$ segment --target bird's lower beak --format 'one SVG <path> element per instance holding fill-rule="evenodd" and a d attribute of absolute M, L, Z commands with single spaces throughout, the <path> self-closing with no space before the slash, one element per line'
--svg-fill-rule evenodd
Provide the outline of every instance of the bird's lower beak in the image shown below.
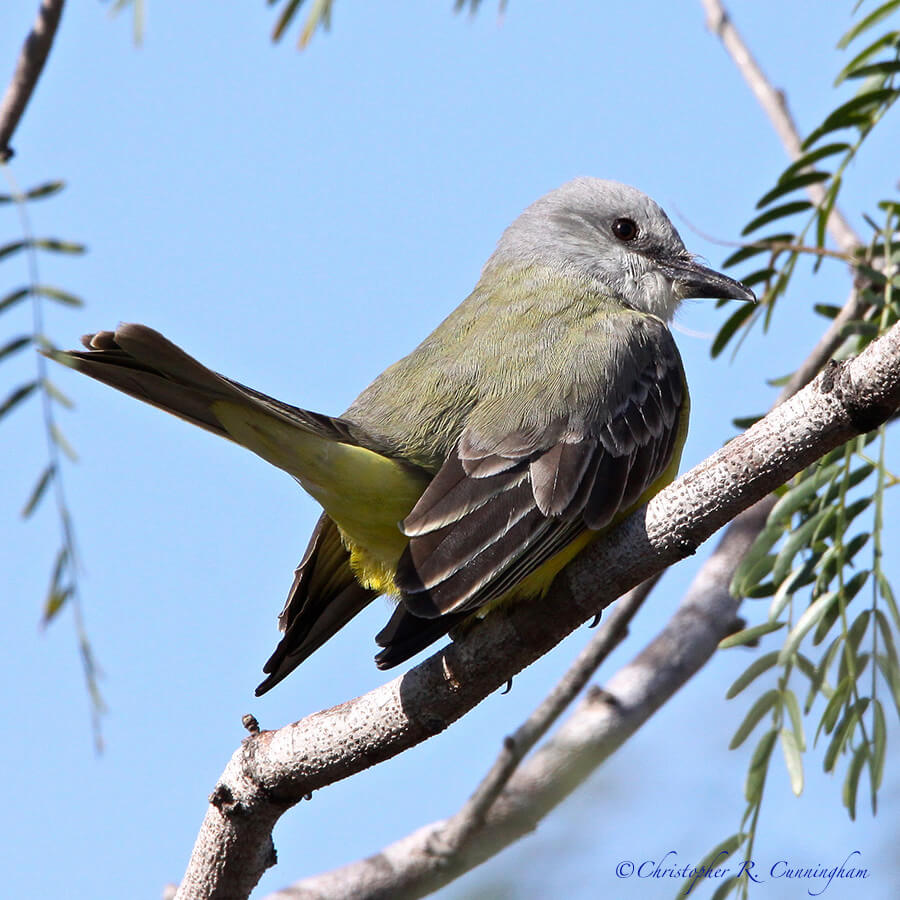
<path fill-rule="evenodd" d="M 662 271 L 672 282 L 676 293 L 681 299 L 698 298 L 732 299 L 753 302 L 757 299 L 754 292 L 739 282 L 721 273 L 701 265 L 690 259 L 678 260 L 667 262 L 661 266 Z"/>

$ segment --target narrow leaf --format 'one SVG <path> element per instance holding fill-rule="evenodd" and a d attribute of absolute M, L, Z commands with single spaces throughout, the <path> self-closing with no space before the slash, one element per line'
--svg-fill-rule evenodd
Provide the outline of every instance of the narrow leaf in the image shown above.
<path fill-rule="evenodd" d="M 864 742 L 856 749 L 850 763 L 843 790 L 843 801 L 849 813 L 851 820 L 855 820 L 856 814 L 856 804 L 859 779 L 864 764 L 868 756 L 868 747 Z"/>
<path fill-rule="evenodd" d="M 745 303 L 740 305 L 724 323 L 713 342 L 710 352 L 712 357 L 716 358 L 726 346 L 735 333 L 755 312 L 753 304 Z"/>
<path fill-rule="evenodd" d="M 804 780 L 802 758 L 794 733 L 783 727 L 779 733 L 784 757 L 793 793 L 798 797 L 802 792 Z"/>
<path fill-rule="evenodd" d="M 779 183 L 762 197 L 756 204 L 756 209 L 761 209 L 780 197 L 804 187 L 831 179 L 831 173 L 819 171 L 805 171 L 797 173 L 784 181 Z"/>
<path fill-rule="evenodd" d="M 812 208 L 812 203 L 806 200 L 794 201 L 770 209 L 755 218 L 743 228 L 741 235 L 745 236 L 760 227 L 778 219 L 804 211 Z"/>
<path fill-rule="evenodd" d="M 819 620 L 837 599 L 838 594 L 834 591 L 830 591 L 817 599 L 804 611 L 797 623 L 788 635 L 779 657 L 779 663 L 783 665 L 788 663 L 792 655 L 808 632 Z"/>
<path fill-rule="evenodd" d="M 83 301 L 78 297 L 64 290 L 47 285 L 39 285 L 34 288 L 34 292 L 54 301 L 67 305 L 77 307 L 83 306 Z"/>
<path fill-rule="evenodd" d="M 742 630 L 725 638 L 719 643 L 718 648 L 722 650 L 732 647 L 754 642 L 764 635 L 782 628 L 787 623 L 779 622 L 768 622 Z"/>
<path fill-rule="evenodd" d="M 824 145 L 803 155 L 785 169 L 779 179 L 779 183 L 789 181 L 796 174 L 811 167 L 815 162 L 832 155 L 850 150 L 852 145 L 842 142 Z"/>
<path fill-rule="evenodd" d="M 27 501 L 21 512 L 22 518 L 29 518 L 39 503 L 55 474 L 55 465 L 49 464 L 45 468 L 31 492 Z"/>
<path fill-rule="evenodd" d="M 862 33 L 889 16 L 893 12 L 900 7 L 900 0 L 889 0 L 856 23 L 842 36 L 837 45 L 838 49 L 844 49 Z"/>
<path fill-rule="evenodd" d="M 756 659 L 733 683 L 726 693 L 726 699 L 732 699 L 760 675 L 772 668 L 776 663 L 779 655 L 778 651 L 772 651 Z"/>
<path fill-rule="evenodd" d="M 802 720 L 802 716 L 797 698 L 794 692 L 787 687 L 783 692 L 782 697 L 789 714 L 796 743 L 800 751 L 806 751 L 806 743 Z"/>
<path fill-rule="evenodd" d="M 740 746 L 753 730 L 759 722 L 776 704 L 780 699 L 779 692 L 775 689 L 770 689 L 757 699 L 736 731 L 729 745 L 729 749 L 733 750 Z"/>
<path fill-rule="evenodd" d="M 0 419 L 9 412 L 16 406 L 30 395 L 38 387 L 38 382 L 34 381 L 15 389 L 0 406 Z"/>
<path fill-rule="evenodd" d="M 0 312 L 4 311 L 29 296 L 29 287 L 17 289 L 11 292 L 1 299 L 0 300 Z"/>
<path fill-rule="evenodd" d="M 772 729 L 763 735 L 756 747 L 753 754 L 748 772 L 745 788 L 745 796 L 749 804 L 753 805 L 758 803 L 762 795 L 769 759 L 778 735 L 777 729 Z"/>
<path fill-rule="evenodd" d="M 50 427 L 50 433 L 54 442 L 67 457 L 73 462 L 77 462 L 78 458 L 77 454 L 63 434 L 57 425 L 54 422 Z"/>
<path fill-rule="evenodd" d="M 65 182 L 57 180 L 44 183 L 28 190 L 24 193 L 27 200 L 44 199 L 54 195 L 64 189 Z"/>
<path fill-rule="evenodd" d="M 10 255 L 23 249 L 28 245 L 26 241 L 22 240 L 18 240 L 0 246 L 0 260 Z"/>
<path fill-rule="evenodd" d="M 28 346 L 32 343 L 30 336 L 20 336 L 9 341 L 0 348 L 0 361 L 7 357 L 12 355 Z"/>

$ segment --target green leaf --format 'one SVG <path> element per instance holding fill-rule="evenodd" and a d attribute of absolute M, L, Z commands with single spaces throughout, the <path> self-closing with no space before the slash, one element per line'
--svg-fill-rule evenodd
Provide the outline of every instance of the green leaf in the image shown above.
<path fill-rule="evenodd" d="M 860 643 L 868 627 L 871 614 L 871 610 L 865 608 L 853 622 L 848 631 L 847 642 L 855 655 L 858 651 Z"/>
<path fill-rule="evenodd" d="M 868 756 L 868 744 L 862 743 L 854 753 L 848 771 L 843 790 L 843 801 L 849 813 L 851 820 L 855 820 L 856 814 L 856 801 L 858 789 L 858 784 L 862 768 Z"/>
<path fill-rule="evenodd" d="M 724 323 L 713 342 L 711 349 L 711 355 L 714 359 L 719 355 L 736 332 L 755 312 L 754 304 L 745 303 L 740 305 Z"/>
<path fill-rule="evenodd" d="M 882 654 L 876 654 L 876 664 L 889 687 L 899 716 L 900 714 L 900 672 L 895 665 L 893 667 L 887 657 Z"/>
<path fill-rule="evenodd" d="M 723 639 L 719 642 L 718 649 L 723 650 L 736 646 L 754 642 L 764 635 L 780 629 L 787 623 L 781 622 L 768 622 L 759 625 L 744 629 Z"/>
<path fill-rule="evenodd" d="M 46 600 L 42 613 L 41 624 L 45 627 L 58 614 L 65 604 L 72 592 L 71 588 L 66 588 L 61 590 L 55 590 L 51 591 Z"/>
<path fill-rule="evenodd" d="M 77 454 L 65 437 L 57 425 L 54 422 L 50 427 L 50 435 L 54 442 L 59 448 L 72 462 L 76 462 L 78 458 Z"/>
<path fill-rule="evenodd" d="M 26 503 L 21 512 L 22 518 L 29 518 L 39 503 L 56 472 L 55 466 L 51 463 L 45 468 L 34 487 Z"/>
<path fill-rule="evenodd" d="M 818 314 L 830 320 L 834 320 L 843 308 L 833 304 L 814 304 L 814 311 Z"/>
<path fill-rule="evenodd" d="M 732 595 L 736 597 L 744 597 L 771 572 L 775 558 L 774 554 L 767 553 L 768 549 L 776 543 L 784 533 L 783 529 L 777 526 L 770 528 L 764 528 L 735 571 L 729 589 Z"/>
<path fill-rule="evenodd" d="M 840 189 L 842 185 L 842 176 L 837 174 L 827 189 L 825 197 L 820 206 L 817 219 L 816 230 L 816 240 L 817 246 L 824 247 L 828 221 L 833 209 Z"/>
<path fill-rule="evenodd" d="M 870 758 L 870 772 L 873 795 L 877 792 L 881 785 L 883 777 L 887 736 L 886 731 L 886 722 L 882 704 L 874 696 L 872 700 L 873 718 L 872 754 Z M 873 803 L 873 814 L 875 813 Z"/>
<path fill-rule="evenodd" d="M 820 510 L 811 516 L 792 532 L 789 533 L 776 557 L 773 569 L 773 579 L 778 585 L 784 580 L 793 567 L 793 562 L 798 552 L 810 545 L 814 534 L 826 521 L 834 515 L 834 507 L 827 507 Z"/>
<path fill-rule="evenodd" d="M 874 55 L 879 51 L 887 47 L 893 47 L 899 36 L 897 32 L 888 32 L 878 38 L 875 42 L 868 46 L 854 57 L 837 75 L 833 86 L 836 87 L 846 79 L 859 66 Z"/>
<path fill-rule="evenodd" d="M 10 255 L 23 249 L 28 245 L 26 241 L 22 240 L 18 240 L 0 246 L 0 260 Z"/>
<path fill-rule="evenodd" d="M 874 611 L 875 620 L 890 664 L 900 672 L 900 660 L 889 624 L 887 618 L 881 610 L 876 608 Z"/>
<path fill-rule="evenodd" d="M 26 191 L 25 196 L 28 200 L 44 199 L 52 196 L 64 189 L 65 185 L 64 181 L 57 180 L 47 182 L 30 189 Z"/>
<path fill-rule="evenodd" d="M 726 900 L 729 894 L 733 893 L 738 887 L 740 883 L 736 874 L 728 877 L 723 881 L 719 885 L 710 899 L 711 900 Z M 678 897 L 683 897 L 685 894 L 679 894 Z"/>
<path fill-rule="evenodd" d="M 697 864 L 696 869 L 701 873 L 712 870 L 724 864 L 726 859 L 742 844 L 746 836 L 740 833 L 736 833 L 724 840 L 703 857 L 701 861 Z M 681 897 L 686 897 L 696 885 L 696 880 L 703 875 L 689 877 L 683 882 L 676 896 Z"/>
<path fill-rule="evenodd" d="M 793 163 L 787 167 L 779 178 L 779 183 L 789 182 L 794 175 L 810 167 L 815 163 L 826 157 L 851 150 L 851 144 L 841 142 L 825 145 L 802 155 Z"/>
<path fill-rule="evenodd" d="M 748 772 L 745 788 L 745 796 L 749 804 L 754 805 L 758 803 L 761 798 L 766 776 L 769 759 L 779 730 L 773 728 L 764 734 L 755 748 Z"/>
<path fill-rule="evenodd" d="M 856 703 L 845 711 L 844 715 L 835 728 L 831 740 L 824 756 L 823 765 L 824 771 L 829 772 L 834 770 L 838 756 L 852 739 L 858 720 L 856 709 Z"/>
<path fill-rule="evenodd" d="M 34 287 L 33 292 L 47 298 L 68 306 L 79 307 L 83 306 L 83 301 L 76 296 L 64 290 L 47 285 L 38 285 Z"/>
<path fill-rule="evenodd" d="M 745 276 L 741 276 L 741 283 L 746 287 L 753 287 L 760 283 L 767 283 L 777 274 L 779 270 L 769 267 L 751 273 Z"/>
<path fill-rule="evenodd" d="M 41 383 L 44 389 L 51 398 L 65 408 L 72 409 L 74 405 L 70 398 L 65 395 L 57 388 L 53 382 L 46 378 Z"/>
<path fill-rule="evenodd" d="M 829 700 L 823 713 L 817 730 L 816 739 L 823 728 L 826 734 L 830 734 L 834 728 L 841 711 L 844 707 L 852 686 L 852 683 L 849 678 L 844 678 L 838 685 L 834 693 Z"/>
<path fill-rule="evenodd" d="M 857 95 L 840 106 L 830 113 L 819 127 L 812 132 L 803 143 L 801 148 L 805 150 L 825 134 L 844 128 L 867 125 L 871 123 L 871 111 L 888 101 L 896 100 L 896 90 L 889 88 L 878 88 Z"/>
<path fill-rule="evenodd" d="M 797 698 L 794 692 L 788 688 L 785 688 L 782 694 L 784 704 L 787 708 L 791 721 L 794 736 L 797 748 L 801 751 L 805 751 L 806 747 L 805 735 L 803 727 L 802 716 Z"/>
<path fill-rule="evenodd" d="M 780 584 L 771 603 L 768 616 L 769 621 L 776 621 L 786 606 L 791 600 L 794 593 L 801 588 L 815 581 L 815 570 L 816 562 L 814 558 L 809 558 L 791 572 Z"/>
<path fill-rule="evenodd" d="M 0 348 L 0 361 L 29 346 L 32 342 L 31 337 L 26 335 L 12 339 Z"/>
<path fill-rule="evenodd" d="M 753 242 L 731 254 L 723 263 L 723 268 L 728 268 L 761 253 L 771 252 L 771 244 L 793 243 L 796 237 L 793 233 L 778 233 Z"/>
<path fill-rule="evenodd" d="M 16 406 L 30 395 L 38 386 L 38 381 L 33 381 L 15 389 L 0 406 L 0 419 L 9 412 Z"/>
<path fill-rule="evenodd" d="M 756 659 L 733 683 L 726 693 L 726 699 L 732 699 L 760 675 L 772 668 L 776 663 L 779 655 L 778 651 L 772 651 Z"/>
<path fill-rule="evenodd" d="M 831 173 L 819 171 L 803 171 L 795 174 L 785 180 L 778 183 L 757 202 L 756 208 L 761 209 L 780 197 L 804 187 L 831 179 Z"/>
<path fill-rule="evenodd" d="M 790 778 L 792 791 L 797 796 L 801 795 L 804 783 L 802 757 L 794 733 L 788 729 L 782 728 L 779 733 L 786 766 Z"/>
<path fill-rule="evenodd" d="M 11 292 L 1 299 L 0 300 L 0 312 L 4 311 L 29 296 L 30 291 L 28 287 L 17 289 Z"/>
<path fill-rule="evenodd" d="M 767 519 L 767 523 L 778 523 L 788 528 L 790 520 L 795 513 L 807 506 L 822 486 L 831 481 L 843 467 L 843 458 L 828 465 L 821 465 L 808 469 L 804 472 L 801 480 L 793 486 L 776 502 Z"/>
<path fill-rule="evenodd" d="M 811 628 L 817 623 L 836 600 L 838 596 L 838 592 L 830 591 L 817 599 L 808 607 L 800 617 L 797 623 L 788 635 L 779 657 L 779 664 L 786 665 L 802 640 Z"/>
<path fill-rule="evenodd" d="M 780 695 L 778 689 L 769 689 L 757 699 L 736 731 L 729 745 L 729 749 L 733 750 L 740 746 L 755 728 L 759 722 L 780 700 Z"/>
<path fill-rule="evenodd" d="M 842 36 L 837 45 L 838 49 L 844 49 L 862 33 L 889 16 L 893 12 L 900 7 L 900 0 L 888 0 L 890 1 L 877 8 L 855 24 Z"/>
<path fill-rule="evenodd" d="M 797 669 L 811 681 L 816 680 L 816 668 L 809 658 L 798 652 L 795 658 L 795 662 Z"/>
<path fill-rule="evenodd" d="M 848 73 L 847 77 L 853 79 L 877 75 L 888 76 L 900 72 L 900 61 L 894 60 L 877 62 L 872 64 L 859 67 Z"/>
<path fill-rule="evenodd" d="M 272 41 L 276 42 L 280 40 L 289 24 L 290 24 L 303 0 L 289 0 L 278 19 L 272 34 Z"/>
<path fill-rule="evenodd" d="M 760 227 L 771 222 L 784 217 L 808 210 L 812 208 L 812 203 L 806 200 L 794 201 L 770 209 L 755 218 L 743 228 L 741 235 L 745 236 Z"/>
<path fill-rule="evenodd" d="M 87 248 L 83 244 L 51 238 L 36 239 L 32 243 L 37 248 L 58 253 L 79 255 L 85 253 Z"/>
<path fill-rule="evenodd" d="M 883 572 L 879 569 L 876 574 L 876 582 L 880 596 L 885 600 L 892 614 L 896 627 L 900 630 L 900 616 L 892 589 L 890 584 Z M 3 411 L 0 411 L 1 416 Z"/>
<path fill-rule="evenodd" d="M 754 415 L 756 416 L 739 417 L 732 420 L 732 424 L 738 429 L 743 431 L 748 429 L 765 417 L 762 415 Z"/>

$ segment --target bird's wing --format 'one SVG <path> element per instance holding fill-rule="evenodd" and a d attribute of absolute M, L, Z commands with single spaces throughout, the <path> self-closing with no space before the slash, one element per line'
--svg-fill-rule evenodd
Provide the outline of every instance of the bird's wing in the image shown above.
<path fill-rule="evenodd" d="M 305 553 L 298 567 L 283 610 L 279 616 L 279 627 L 285 634 L 263 669 L 268 676 L 256 689 L 257 697 L 271 689 L 328 640 L 377 596 L 377 592 L 361 587 L 350 566 L 350 556 L 342 542 L 336 524 L 324 513 L 316 525 Z"/>
<path fill-rule="evenodd" d="M 682 365 L 673 338 L 663 323 L 645 316 L 637 339 L 626 342 L 613 372 L 598 375 L 617 382 L 606 388 L 607 403 L 574 405 L 546 423 L 539 432 L 531 428 L 489 434 L 467 427 L 453 451 L 401 525 L 410 542 L 399 563 L 396 579 L 406 610 L 426 620 L 473 609 L 504 595 L 587 530 L 601 530 L 638 501 L 667 471 L 684 430 L 682 420 L 687 400 Z"/>

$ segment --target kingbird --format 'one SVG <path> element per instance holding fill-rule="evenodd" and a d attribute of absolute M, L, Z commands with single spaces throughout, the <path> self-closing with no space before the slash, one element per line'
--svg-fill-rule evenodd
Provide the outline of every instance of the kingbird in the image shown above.
<path fill-rule="evenodd" d="M 470 617 L 517 597 L 544 594 L 559 571 L 582 549 L 675 478 L 687 429 L 690 402 L 681 359 L 667 324 L 683 298 L 756 299 L 744 285 L 696 262 L 661 207 L 635 188 L 607 180 L 580 177 L 547 194 L 525 210 L 505 231 L 473 291 L 416 349 L 377 377 L 339 418 L 293 407 L 211 371 L 146 325 L 127 324 L 82 338 L 87 350 L 50 354 L 77 370 L 243 446 L 292 475 L 323 508 L 278 620 L 284 635 L 263 670 L 268 676 L 255 691 L 259 696 L 280 681 L 381 593 L 393 596 L 398 606 L 377 639 L 379 669 L 402 663 Z"/>

